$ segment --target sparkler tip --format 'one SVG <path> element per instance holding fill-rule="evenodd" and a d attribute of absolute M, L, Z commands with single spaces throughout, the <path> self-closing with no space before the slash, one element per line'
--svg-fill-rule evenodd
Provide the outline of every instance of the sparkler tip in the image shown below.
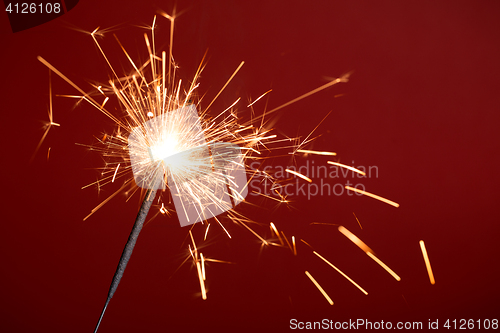
<path fill-rule="evenodd" d="M 94 330 L 94 333 L 97 333 L 99 327 L 105 312 L 109 303 L 110 299 L 109 297 L 108 297 L 105 304 L 100 316 L 100 317 L 96 326 Z"/>

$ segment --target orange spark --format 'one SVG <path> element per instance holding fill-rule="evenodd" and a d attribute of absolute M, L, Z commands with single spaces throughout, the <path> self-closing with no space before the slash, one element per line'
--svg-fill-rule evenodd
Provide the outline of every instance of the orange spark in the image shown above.
<path fill-rule="evenodd" d="M 356 236 L 351 232 L 349 230 L 342 226 L 340 226 L 339 225 L 338 230 L 343 234 L 366 253 L 370 252 L 373 253 L 375 252 Z"/>
<path fill-rule="evenodd" d="M 398 281 L 399 281 L 402 279 L 393 271 L 385 264 L 372 253 L 371 252 L 367 252 L 366 254 L 375 261 L 381 266 L 389 273 Z"/>
<path fill-rule="evenodd" d="M 365 172 L 362 171 L 353 167 L 339 163 L 330 161 L 327 161 L 327 163 L 333 165 L 348 169 L 352 171 L 356 172 L 364 176 L 365 174 L 366 176 Z"/>
<path fill-rule="evenodd" d="M 266 113 L 268 115 L 296 102 L 312 95 L 316 93 L 334 85 L 338 83 L 345 82 L 347 82 L 350 75 L 350 73 L 348 73 L 339 78 L 338 78 L 327 83 L 302 95 L 271 110 Z M 258 116 L 261 117 L 263 116 Z"/>
<path fill-rule="evenodd" d="M 287 172 L 293 174 L 309 182 L 311 182 L 313 181 L 309 178 L 295 171 L 287 169 L 284 170 Z"/>
<path fill-rule="evenodd" d="M 354 285 L 362 292 L 366 295 L 368 295 L 368 293 L 361 287 L 344 273 L 330 262 L 315 251 L 312 252 L 328 264 L 343 276 Z"/>
<path fill-rule="evenodd" d="M 271 89 L 269 90 L 259 97 L 254 101 L 247 106 L 248 107 L 252 106 L 254 104 L 262 98 L 267 94 L 273 90 Z"/>
<path fill-rule="evenodd" d="M 287 239 L 283 231 L 281 231 L 282 235 L 286 242 L 289 248 L 292 252 L 293 254 L 293 250 L 292 247 L 290 243 Z"/>
<path fill-rule="evenodd" d="M 320 151 L 306 150 L 300 149 L 296 151 L 300 153 L 311 154 L 321 155 L 332 156 L 336 156 L 336 153 L 334 152 L 326 152 Z"/>
<path fill-rule="evenodd" d="M 301 240 L 302 242 L 312 249 L 314 248 L 308 243 L 302 239 Z"/>
<path fill-rule="evenodd" d="M 361 229 L 363 229 L 357 217 L 354 213 L 353 211 L 353 214 L 357 221 Z"/>
<path fill-rule="evenodd" d="M 434 285 L 435 284 L 435 280 L 434 277 L 430 263 L 426 249 L 423 239 L 419 241 L 421 249 L 424 259 L 429 277 L 430 281 L 430 283 Z"/>
<path fill-rule="evenodd" d="M 205 260 L 203 255 L 200 251 L 201 264 L 203 280 L 205 281 L 206 280 L 205 265 Z"/>
<path fill-rule="evenodd" d="M 242 225 L 246 228 L 259 239 L 261 240 L 264 245 L 268 245 L 268 242 L 264 239 L 258 234 L 249 227 L 243 222 L 239 221 L 238 223 L 240 223 Z"/>
<path fill-rule="evenodd" d="M 230 239 L 231 237 L 231 236 L 224 226 L 222 224 L 217 218 L 217 217 L 214 216 L 215 219 L 225 232 Z"/>
<path fill-rule="evenodd" d="M 230 109 L 235 105 L 238 103 L 241 98 L 240 96 L 236 101 L 223 111 L 220 113 L 223 113 Z"/>
<path fill-rule="evenodd" d="M 358 193 L 368 196 L 386 203 L 395 207 L 399 207 L 399 204 L 390 200 L 384 198 L 374 194 L 361 190 L 349 186 L 345 186 L 346 189 L 351 190 Z"/>
<path fill-rule="evenodd" d="M 296 245 L 295 238 L 293 235 L 292 237 L 293 253 L 296 257 L 297 254 Z"/>
<path fill-rule="evenodd" d="M 241 68 L 244 64 L 244 61 L 242 61 L 238 67 L 219 92 L 211 102 L 206 109 L 208 110 L 213 103 L 218 97 L 230 82 Z"/>
<path fill-rule="evenodd" d="M 312 276 L 308 271 L 305 271 L 305 273 L 309 278 L 315 285 L 329 303 L 331 305 L 335 304 L 334 303 L 332 300 L 324 290 L 319 284 Z"/>
<path fill-rule="evenodd" d="M 208 231 L 210 227 L 210 223 L 208 223 L 205 233 L 204 238 L 205 241 L 208 233 Z"/>
<path fill-rule="evenodd" d="M 202 273 L 201 268 L 200 262 L 198 261 L 196 261 L 196 265 L 198 273 L 198 277 L 199 277 L 201 291 L 202 295 L 202 299 L 205 300 L 207 299 L 206 291 Z"/>

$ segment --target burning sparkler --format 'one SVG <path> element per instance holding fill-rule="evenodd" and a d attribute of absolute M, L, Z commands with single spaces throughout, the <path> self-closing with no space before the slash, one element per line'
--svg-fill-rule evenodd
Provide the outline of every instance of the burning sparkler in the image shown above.
<path fill-rule="evenodd" d="M 260 175 L 272 180 L 271 176 L 264 171 L 247 168 L 248 161 L 261 154 L 260 149 L 281 141 L 266 127 L 265 116 L 333 85 L 348 80 L 348 74 L 323 85 L 248 121 L 241 121 L 232 110 L 239 99 L 213 117 L 208 110 L 244 64 L 240 64 L 211 102 L 204 108 L 195 103 L 199 77 L 204 67 L 203 59 L 191 83 L 186 84 L 175 76 L 176 67 L 172 52 L 173 30 L 175 17 L 162 13 L 170 22 L 170 43 L 168 55 L 164 50 L 160 57 L 155 47 L 155 17 L 149 34 L 143 34 L 149 57 L 143 64 L 136 64 L 115 35 L 116 39 L 134 71 L 122 77 L 118 76 L 95 36 L 101 33 L 97 28 L 90 35 L 115 76 L 105 85 L 96 87 L 99 98 L 85 92 L 41 56 L 37 59 L 81 93 L 81 97 L 113 121 L 116 126 L 115 133 L 105 135 L 98 145 L 89 147 L 102 153 L 108 160 L 99 183 L 90 184 L 101 186 L 125 177 L 124 185 L 93 209 L 86 219 L 124 189 L 133 194 L 140 188 L 145 190 L 143 202 L 113 278 L 104 306 L 94 332 L 97 332 L 105 311 L 119 284 L 141 230 L 158 191 L 167 190 L 174 204 L 181 227 L 213 219 L 223 228 L 227 236 L 232 237 L 216 216 L 225 212 L 232 221 L 242 226 L 261 241 L 262 246 L 277 246 L 290 249 L 293 256 L 298 256 L 295 235 L 289 241 L 283 231 L 279 232 L 275 224 L 270 223 L 271 232 L 277 237 L 279 243 L 267 239 L 246 224 L 246 220 L 232 210 L 247 197 L 249 180 Z M 191 243 L 189 249 L 199 279 L 202 298 L 207 299 L 205 261 L 209 260 L 198 249 L 190 230 Z M 373 251 L 345 228 L 339 227 L 340 231 L 355 243 L 399 281 L 398 276 L 375 256 Z M 337 153 L 300 149 L 309 142 L 311 133 L 299 144 L 293 146 L 293 154 L 299 153 L 334 157 Z M 329 265 L 366 295 L 366 291 L 328 260 L 314 251 L 313 253 Z M 104 106 L 109 105 L 110 96 L 115 96 L 123 113 L 118 115 L 107 110 Z M 304 272 L 332 306 L 333 301 L 309 272 Z M 356 188 L 345 187 L 350 190 L 378 199 L 397 207 L 396 203 Z M 330 160 L 328 163 L 364 175 L 363 171 Z M 310 183 L 312 179 L 294 170 L 286 169 L 285 171 Z M 282 203 L 287 203 L 286 197 L 274 189 L 281 199 L 261 194 Z M 203 240 L 207 238 L 211 224 L 206 222 Z M 161 208 L 159 213 L 166 214 L 167 210 L 160 196 Z M 269 90 L 246 107 L 250 107 L 271 91 Z M 52 109 L 49 110 L 50 125 L 58 125 L 52 121 Z M 47 134 L 49 127 L 40 141 L 39 147 Z"/>

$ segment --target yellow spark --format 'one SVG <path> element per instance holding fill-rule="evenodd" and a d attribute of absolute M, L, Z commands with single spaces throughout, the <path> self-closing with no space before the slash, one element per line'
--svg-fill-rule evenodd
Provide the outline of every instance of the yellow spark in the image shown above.
<path fill-rule="evenodd" d="M 368 293 L 360 286 L 344 273 L 339 269 L 333 265 L 333 264 L 318 253 L 315 251 L 312 252 L 328 264 L 343 276 L 350 282 L 354 285 L 362 292 L 366 295 L 368 295 Z"/>
<path fill-rule="evenodd" d="M 237 223 L 239 223 L 245 227 L 246 228 L 259 239 L 261 240 L 264 245 L 268 245 L 268 242 L 264 239 L 258 234 L 244 223 L 245 222 L 240 221 Z"/>
<path fill-rule="evenodd" d="M 231 236 L 224 226 L 222 224 L 217 218 L 217 217 L 214 216 L 214 218 L 222 228 L 225 232 L 230 239 L 231 237 Z"/>
<path fill-rule="evenodd" d="M 287 244 L 289 248 L 292 252 L 293 254 L 293 249 L 290 243 L 285 235 L 283 231 L 281 231 L 283 237 Z"/>
<path fill-rule="evenodd" d="M 33 161 L 33 160 L 35 156 L 45 139 L 48 133 L 52 126 L 61 126 L 53 121 L 53 111 L 52 94 L 51 75 L 52 71 L 49 67 L 49 108 L 48 112 L 49 122 L 46 126 L 46 129 L 36 148 L 35 149 L 33 154 L 29 162 Z M 50 153 L 50 149 L 49 147 L 49 151 Z M 48 156 L 47 154 L 47 158 L 48 160 Z"/>
<path fill-rule="evenodd" d="M 354 213 L 353 211 L 353 214 L 357 221 L 361 229 L 363 229 L 357 217 Z"/>
<path fill-rule="evenodd" d="M 301 239 L 302 242 L 312 249 L 314 248 L 310 245 L 310 244 L 305 241 L 306 240 Z"/>
<path fill-rule="evenodd" d="M 349 239 L 366 253 L 370 252 L 373 253 L 375 252 L 356 236 L 351 232 L 349 230 L 342 226 L 340 226 L 339 225 L 338 230 L 343 234 Z"/>
<path fill-rule="evenodd" d="M 203 280 L 205 281 L 206 279 L 205 266 L 205 262 L 203 254 L 200 251 L 201 264 Z"/>
<path fill-rule="evenodd" d="M 293 253 L 296 257 L 297 253 L 295 240 L 295 238 L 293 235 L 292 237 Z"/>
<path fill-rule="evenodd" d="M 230 109 L 235 105 L 238 103 L 241 98 L 239 97 L 236 101 L 223 111 L 221 112 L 223 113 Z"/>
<path fill-rule="evenodd" d="M 83 220 L 84 221 L 87 219 L 99 209 L 106 203 L 110 200 L 120 192 L 127 186 L 128 186 L 133 179 L 130 179 L 126 181 L 125 182 L 120 189 L 119 189 L 103 201 L 93 209 L 92 209 L 91 213 L 86 216 Z"/>
<path fill-rule="evenodd" d="M 271 221 L 270 226 L 271 230 L 274 231 L 274 232 L 279 238 L 279 233 L 274 223 L 272 222 Z"/>
<path fill-rule="evenodd" d="M 273 90 L 271 89 L 270 89 L 251 103 L 248 105 L 246 106 L 248 107 L 252 106 L 254 104 L 262 98 L 267 94 Z"/>
<path fill-rule="evenodd" d="M 244 141 L 261 141 L 267 139 L 274 138 L 278 135 L 270 135 L 272 136 L 262 137 L 257 137 L 245 139 Z"/>
<path fill-rule="evenodd" d="M 265 197 L 276 201 L 280 202 L 280 203 L 284 201 L 270 196 L 266 195 L 265 194 L 254 191 L 252 191 L 252 192 Z"/>
<path fill-rule="evenodd" d="M 196 245 L 191 231 L 190 229 L 189 232 L 193 246 L 194 254 L 196 260 L 198 258 L 198 254 Z"/>
<path fill-rule="evenodd" d="M 92 105 L 114 121 L 116 124 L 121 125 L 121 123 L 118 119 L 105 109 L 101 108 L 99 104 L 91 97 L 80 88 L 63 74 L 59 71 L 53 66 L 40 56 L 37 56 L 37 59 L 54 72 L 74 88 L 79 91 L 82 95 L 81 97 L 82 97 L 86 100 Z"/>
<path fill-rule="evenodd" d="M 210 223 L 208 223 L 205 233 L 204 238 L 205 241 L 208 233 L 208 231 L 210 227 Z"/>
<path fill-rule="evenodd" d="M 375 261 L 389 273 L 398 281 L 399 281 L 402 279 L 393 271 L 385 264 L 372 253 L 370 252 L 366 252 L 367 255 Z"/>
<path fill-rule="evenodd" d="M 116 169 L 111 182 L 113 183 L 115 179 L 118 169 L 120 166 L 120 165 L 119 163 Z"/>
<path fill-rule="evenodd" d="M 294 103 L 299 101 L 312 95 L 327 88 L 332 86 L 338 83 L 345 82 L 347 82 L 350 75 L 350 73 L 348 73 L 339 78 L 338 78 L 327 83 L 302 95 L 271 110 L 266 113 L 266 115 L 268 115 Z M 262 117 L 264 116 L 259 116 Z"/>
<path fill-rule="evenodd" d="M 271 230 L 275 233 L 278 238 L 278 241 L 279 239 L 281 245 L 283 246 L 284 244 L 280 234 L 277 229 L 273 222 L 270 223 Z"/>
<path fill-rule="evenodd" d="M 339 163 L 330 161 L 327 161 L 327 163 L 333 165 L 348 169 L 352 171 L 356 172 L 364 176 L 365 174 L 366 176 L 365 172 L 362 171 L 353 167 Z"/>
<path fill-rule="evenodd" d="M 328 301 L 330 305 L 333 305 L 334 303 L 332 300 L 324 290 L 319 284 L 312 276 L 308 271 L 305 271 L 305 273 L 318 289 L 323 295 L 327 301 Z"/>
<path fill-rule="evenodd" d="M 420 245 L 423 256 L 426 266 L 430 281 L 430 283 L 434 285 L 435 284 L 435 280 L 434 277 L 430 263 L 426 249 L 425 245 L 423 240 L 420 240 Z"/>
<path fill-rule="evenodd" d="M 311 182 L 313 181 L 309 178 L 295 171 L 289 169 L 285 169 L 286 172 L 293 174 L 309 182 Z"/>
<path fill-rule="evenodd" d="M 346 189 L 351 190 L 358 193 L 368 196 L 386 203 L 395 207 L 399 207 L 399 204 L 390 200 L 384 198 L 374 194 L 361 190 L 349 186 L 345 186 Z"/>
<path fill-rule="evenodd" d="M 306 150 L 300 149 L 296 151 L 300 153 L 310 154 L 321 155 L 332 156 L 336 156 L 336 153 L 334 152 L 326 152 L 320 151 Z"/>
<path fill-rule="evenodd" d="M 105 105 L 109 99 L 109 97 L 106 97 L 104 101 L 100 107 L 101 109 L 104 108 Z"/>
<path fill-rule="evenodd" d="M 196 264 L 197 269 L 199 278 L 201 291 L 203 300 L 206 300 L 207 298 L 206 292 L 205 285 L 201 269 L 200 265 L 201 266 L 199 261 L 197 261 Z"/>
<path fill-rule="evenodd" d="M 254 127 L 255 126 L 252 125 L 239 129 L 235 131 L 234 132 L 234 133 L 238 133 L 245 130 L 250 129 Z"/>
<path fill-rule="evenodd" d="M 230 82 L 237 73 L 241 68 L 244 64 L 244 61 L 242 61 L 238 67 L 219 92 L 211 102 L 206 109 L 208 110 L 213 103 L 218 97 Z"/>

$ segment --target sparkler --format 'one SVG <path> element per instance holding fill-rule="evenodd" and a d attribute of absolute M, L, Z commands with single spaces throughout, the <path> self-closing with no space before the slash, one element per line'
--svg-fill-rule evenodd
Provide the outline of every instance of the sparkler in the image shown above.
<path fill-rule="evenodd" d="M 100 32 L 97 28 L 90 34 L 114 75 L 107 85 L 96 87 L 96 92 L 91 94 L 85 92 L 42 57 L 38 59 L 82 94 L 78 97 L 92 105 L 115 123 L 116 132 L 105 135 L 98 146 L 88 146 L 93 150 L 101 152 L 108 160 L 100 181 L 93 184 L 100 186 L 126 177 L 123 186 L 93 209 L 86 219 L 93 214 L 116 195 L 124 190 L 131 195 L 141 188 L 145 189 L 144 199 L 114 275 L 105 303 L 94 332 L 98 329 L 108 305 L 117 289 L 138 237 L 158 191 L 169 190 L 182 226 L 206 221 L 203 240 L 207 238 L 211 224 L 207 220 L 212 217 L 230 238 L 232 237 L 216 216 L 227 211 L 229 219 L 245 228 L 261 241 L 262 246 L 273 245 L 291 249 L 292 255 L 297 256 L 297 247 L 295 235 L 288 240 L 283 231 L 279 232 L 274 223 L 270 223 L 271 232 L 277 236 L 279 244 L 266 239 L 246 224 L 244 220 L 231 210 L 245 199 L 248 192 L 245 173 L 249 173 L 250 178 L 263 172 L 258 170 L 251 174 L 245 166 L 248 160 L 254 158 L 252 154 L 262 154 L 258 149 L 280 141 L 266 127 L 265 116 L 333 85 L 348 80 L 349 74 L 342 76 L 248 121 L 241 122 L 232 110 L 240 98 L 213 118 L 208 110 L 245 63 L 240 64 L 207 107 L 199 110 L 200 105 L 194 103 L 199 77 L 204 67 L 203 59 L 192 81 L 187 85 L 175 77 L 176 66 L 173 60 L 172 49 L 174 16 L 163 14 L 171 23 L 169 52 L 162 51 L 160 57 L 155 49 L 154 33 L 156 16 L 151 27 L 151 35 L 143 34 L 149 57 L 142 65 L 134 62 L 116 36 L 116 40 L 133 68 L 132 72 L 122 77 L 118 76 L 96 38 Z M 199 280 L 202 298 L 207 299 L 205 261 L 218 261 L 208 259 L 198 252 L 193 236 L 190 231 L 192 243 L 189 248 Z M 339 230 L 398 280 L 399 276 L 376 257 L 371 249 L 347 229 L 339 226 Z M 293 153 L 329 156 L 336 156 L 334 152 L 298 149 L 310 141 L 308 136 L 302 143 L 296 146 Z M 329 261 L 314 251 L 313 253 L 334 269 L 366 295 L 366 291 Z M 124 114 L 117 115 L 104 108 L 110 104 L 110 96 L 115 96 Z M 305 273 L 332 306 L 334 302 L 307 270 Z M 379 199 L 398 208 L 397 203 L 375 195 L 346 186 L 350 190 Z M 348 169 L 364 175 L 363 171 L 329 160 L 329 164 Z M 50 107 L 49 117 L 50 123 L 37 148 L 41 145 L 51 126 L 55 125 Z M 309 182 L 313 180 L 293 170 L 285 171 Z M 246 106 L 251 107 L 271 91 L 271 89 Z M 281 199 L 262 195 L 283 203 L 289 202 L 277 192 Z M 162 201 L 160 213 L 164 214 L 168 212 Z M 308 243 L 300 239 L 305 244 L 312 248 Z"/>

